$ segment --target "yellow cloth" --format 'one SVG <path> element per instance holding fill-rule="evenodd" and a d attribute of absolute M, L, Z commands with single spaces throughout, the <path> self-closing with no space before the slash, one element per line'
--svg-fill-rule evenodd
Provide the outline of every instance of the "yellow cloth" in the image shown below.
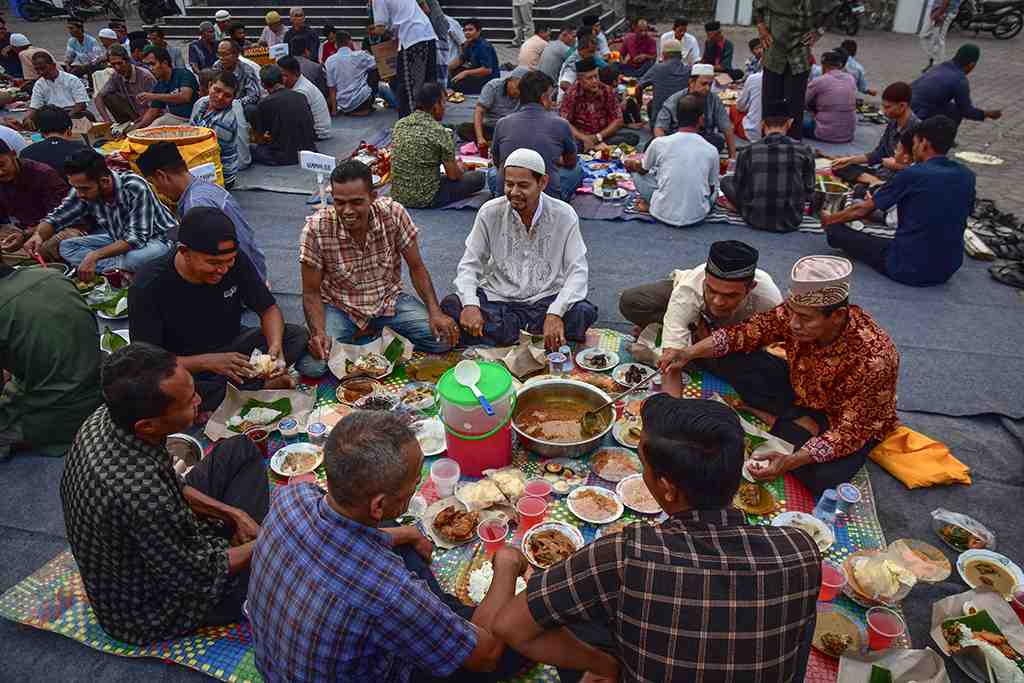
<path fill-rule="evenodd" d="M 928 487 L 938 485 L 960 484 L 971 485 L 970 469 L 953 456 L 945 445 L 907 427 L 900 426 L 888 435 L 870 454 L 870 458 L 910 489 Z"/>

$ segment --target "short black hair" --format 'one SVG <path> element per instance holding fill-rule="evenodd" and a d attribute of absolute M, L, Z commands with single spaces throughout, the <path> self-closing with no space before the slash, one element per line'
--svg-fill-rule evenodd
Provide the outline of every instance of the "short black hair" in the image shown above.
<path fill-rule="evenodd" d="M 620 75 L 618 65 L 611 63 L 599 69 L 599 80 L 606 85 L 613 87 L 617 86 Z"/>
<path fill-rule="evenodd" d="M 912 96 L 912 89 L 911 85 L 905 82 L 894 82 L 887 86 L 882 93 L 882 100 L 895 103 L 902 102 L 910 103 Z"/>
<path fill-rule="evenodd" d="M 519 88 L 519 97 L 521 105 L 536 103 L 540 103 L 544 94 L 550 91 L 554 84 L 551 78 L 542 71 L 536 70 L 524 75 L 520 81 Z"/>
<path fill-rule="evenodd" d="M 17 156 L 17 152 L 9 146 L 7 142 L 3 140 L 0 140 L 0 154 L 9 154 Z"/>
<path fill-rule="evenodd" d="M 126 61 L 130 61 L 130 56 L 127 49 L 121 44 L 117 43 L 110 46 L 107 50 L 108 59 L 112 57 L 117 57 L 125 60 Z"/>
<path fill-rule="evenodd" d="M 936 115 L 926 119 L 917 125 L 914 130 L 914 137 L 927 140 L 935 151 L 939 154 L 946 154 L 952 146 L 955 140 L 957 132 L 957 126 L 949 117 L 942 115 Z"/>
<path fill-rule="evenodd" d="M 580 31 L 577 35 L 577 52 L 585 48 L 596 46 L 596 37 L 591 33 Z"/>
<path fill-rule="evenodd" d="M 577 74 L 580 74 L 596 70 L 599 68 L 596 60 L 592 57 L 587 57 L 576 62 L 576 70 Z"/>
<path fill-rule="evenodd" d="M 462 22 L 463 27 L 469 25 L 474 27 L 478 32 L 482 31 L 482 22 L 478 19 L 472 18 L 466 20 Z"/>
<path fill-rule="evenodd" d="M 158 63 L 165 63 L 173 66 L 173 61 L 169 52 L 166 48 L 150 44 L 143 51 L 143 56 L 152 54 Z"/>
<path fill-rule="evenodd" d="M 842 67 L 846 59 L 845 53 L 835 50 L 822 54 L 821 61 L 823 67 L 828 66 L 839 68 Z"/>
<path fill-rule="evenodd" d="M 221 44 L 226 44 L 233 53 L 240 55 L 241 53 L 241 48 L 238 43 L 233 40 L 229 38 L 222 38 L 217 44 L 218 49 Z"/>
<path fill-rule="evenodd" d="M 761 38 L 753 38 L 748 41 L 748 47 L 751 51 L 760 46 L 761 44 Z"/>
<path fill-rule="evenodd" d="M 337 165 L 331 173 L 330 180 L 332 184 L 342 184 L 357 180 L 362 180 L 365 184 L 368 192 L 373 190 L 373 183 L 372 172 L 369 166 L 357 160 L 351 159 Z"/>
<path fill-rule="evenodd" d="M 645 401 L 641 410 L 643 425 L 643 447 L 645 458 L 655 474 L 673 483 L 685 495 L 687 504 L 696 509 L 716 509 L 728 507 L 741 484 L 745 448 L 744 433 L 736 413 L 724 404 L 709 400 L 675 398 L 663 393 L 654 395 Z"/>
<path fill-rule="evenodd" d="M 133 31 L 128 34 L 130 52 L 137 50 L 143 51 L 146 47 L 148 43 L 148 39 L 146 33 L 143 31 Z"/>
<path fill-rule="evenodd" d="M 188 172 L 188 167 L 174 143 L 169 141 L 161 141 L 151 145 L 136 159 L 136 163 L 144 177 L 152 177 L 157 171 L 174 172 Z"/>
<path fill-rule="evenodd" d="M 174 374 L 177 364 L 177 357 L 168 351 L 147 343 L 135 342 L 114 351 L 104 361 L 101 368 L 101 389 L 104 402 L 114 423 L 131 432 L 138 420 L 159 417 L 174 400 L 162 391 L 160 384 Z"/>
<path fill-rule="evenodd" d="M 346 31 L 337 31 L 335 37 L 335 45 L 339 47 L 348 43 L 353 39 L 350 33 Z"/>
<path fill-rule="evenodd" d="M 689 23 L 689 19 L 686 17 L 677 17 L 673 23 L 673 28 L 688 27 Z"/>
<path fill-rule="evenodd" d="M 165 38 L 165 33 L 163 29 L 157 26 L 153 26 L 147 31 L 147 35 L 155 35 L 161 38 Z"/>
<path fill-rule="evenodd" d="M 65 176 L 70 176 L 74 174 L 83 174 L 91 180 L 98 181 L 113 174 L 107 166 L 104 157 L 91 148 L 77 151 L 65 160 L 63 167 Z"/>
<path fill-rule="evenodd" d="M 229 36 L 239 30 L 245 31 L 245 24 L 240 21 L 234 20 L 228 25 L 227 33 Z"/>
<path fill-rule="evenodd" d="M 72 121 L 70 116 L 67 111 L 60 107 L 52 105 L 44 105 L 36 112 L 35 123 L 39 133 L 44 135 L 52 133 L 63 133 L 69 130 L 72 126 Z"/>
<path fill-rule="evenodd" d="M 541 22 L 539 21 L 535 23 L 535 29 L 534 33 L 539 34 L 550 31 L 552 27 L 546 22 Z"/>
<path fill-rule="evenodd" d="M 691 95 L 685 95 L 678 100 L 676 114 L 677 124 L 679 128 L 696 126 L 700 118 L 704 114 L 705 108 L 705 99 L 703 96 Z"/>
<path fill-rule="evenodd" d="M 289 51 L 289 55 L 294 56 L 302 56 L 307 52 L 308 48 L 306 41 L 300 37 L 294 37 L 288 42 Z"/>
<path fill-rule="evenodd" d="M 842 40 L 841 47 L 848 55 L 852 57 L 856 56 L 858 48 L 858 45 L 856 41 L 851 39 Z"/>
<path fill-rule="evenodd" d="M 224 70 L 220 70 L 210 83 L 217 82 L 232 90 L 233 92 L 237 93 L 239 85 L 237 77 L 232 72 Z"/>
<path fill-rule="evenodd" d="M 415 96 L 415 104 L 417 109 L 422 111 L 429 112 L 441 99 L 445 91 L 437 82 L 428 82 L 421 85 L 417 90 Z"/>
<path fill-rule="evenodd" d="M 297 58 L 291 55 L 287 55 L 278 59 L 277 64 L 282 70 L 295 74 L 301 74 L 301 66 Z"/>
<path fill-rule="evenodd" d="M 41 60 L 48 64 L 54 64 L 56 63 L 53 57 L 49 52 L 43 51 L 39 51 L 34 53 L 31 57 L 31 61 Z"/>
<path fill-rule="evenodd" d="M 275 64 L 269 64 L 262 67 L 259 74 L 260 80 L 263 87 L 269 90 L 273 87 L 283 82 L 281 69 Z"/>
<path fill-rule="evenodd" d="M 336 27 L 331 24 L 325 24 L 322 29 L 322 34 L 325 38 L 329 37 L 330 33 L 337 33 Z"/>

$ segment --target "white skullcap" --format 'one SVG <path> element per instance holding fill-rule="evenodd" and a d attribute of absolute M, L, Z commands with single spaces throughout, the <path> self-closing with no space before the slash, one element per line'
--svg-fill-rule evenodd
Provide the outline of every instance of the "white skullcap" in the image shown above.
<path fill-rule="evenodd" d="M 700 63 L 701 64 L 694 64 L 691 69 L 691 77 L 706 76 L 714 76 L 714 69 L 712 65 Z"/>
<path fill-rule="evenodd" d="M 221 9 L 216 12 L 214 17 L 216 21 L 224 21 L 228 20 L 232 18 L 230 13 L 226 10 Z"/>
<path fill-rule="evenodd" d="M 546 175 L 547 172 L 544 160 L 539 153 L 531 149 L 525 148 L 519 148 L 511 153 L 506 159 L 504 164 L 504 168 L 515 167 L 525 168 L 542 175 Z"/>
<path fill-rule="evenodd" d="M 28 38 L 24 34 L 18 33 L 12 33 L 9 38 L 10 45 L 13 47 L 27 47 L 31 44 Z"/>
<path fill-rule="evenodd" d="M 115 31 L 109 28 L 103 28 L 98 31 L 98 37 L 103 38 L 117 40 L 117 35 Z"/>
<path fill-rule="evenodd" d="M 840 303 L 849 297 L 850 283 L 853 267 L 848 259 L 836 256 L 813 255 L 803 257 L 796 262 L 791 271 L 791 280 L 790 301 L 799 305 L 818 307 L 824 307 Z"/>

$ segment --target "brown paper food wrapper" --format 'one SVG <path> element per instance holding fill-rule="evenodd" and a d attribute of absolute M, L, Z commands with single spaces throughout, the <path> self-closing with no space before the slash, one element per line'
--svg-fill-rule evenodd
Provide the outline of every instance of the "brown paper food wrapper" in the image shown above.
<path fill-rule="evenodd" d="M 391 363 L 387 375 L 392 373 L 397 363 L 407 361 L 412 357 L 414 348 L 413 343 L 388 327 L 384 327 L 379 337 L 363 345 L 333 343 L 328 361 L 328 366 L 332 373 L 339 379 L 344 379 L 349 376 L 346 371 L 346 360 L 355 361 L 360 357 L 369 353 L 375 353 L 383 355 L 385 351 L 395 339 L 401 341 L 403 348 L 402 354 L 398 360 Z"/>
<path fill-rule="evenodd" d="M 521 330 L 518 343 L 514 346 L 487 348 L 479 347 L 474 350 L 482 358 L 490 361 L 503 363 L 514 376 L 521 379 L 547 367 L 546 352 L 542 341 L 534 342 L 534 335 Z"/>
<path fill-rule="evenodd" d="M 213 414 L 205 427 L 204 432 L 213 441 L 236 436 L 238 433 L 228 428 L 227 423 L 230 418 L 238 413 L 247 402 L 252 399 L 263 402 L 270 403 L 286 397 L 290 400 L 292 410 L 289 415 L 298 419 L 300 415 L 308 416 L 313 407 L 315 400 L 315 396 L 312 392 L 306 393 L 296 390 L 272 390 L 242 391 L 229 382 L 227 386 L 225 398 Z M 276 429 L 277 425 L 273 423 L 265 426 L 268 431 Z"/>
<path fill-rule="evenodd" d="M 865 683 L 869 681 L 873 665 L 888 669 L 892 676 L 893 683 L 949 683 L 949 679 L 942 656 L 929 648 L 923 649 L 901 649 L 897 648 L 862 656 L 843 656 L 840 660 L 837 683 Z"/>

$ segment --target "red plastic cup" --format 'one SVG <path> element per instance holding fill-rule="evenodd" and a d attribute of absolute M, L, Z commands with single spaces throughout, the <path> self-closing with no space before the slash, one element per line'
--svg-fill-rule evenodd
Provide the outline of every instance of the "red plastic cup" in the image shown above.
<path fill-rule="evenodd" d="M 847 583 L 847 579 L 843 569 L 827 561 L 823 561 L 821 565 L 822 569 L 822 582 L 819 594 L 818 601 L 825 602 L 833 601 Z"/>
<path fill-rule="evenodd" d="M 260 451 L 264 458 L 268 457 L 268 444 L 269 432 L 267 429 L 260 427 L 255 427 L 245 431 L 245 436 L 249 438 L 257 447 Z"/>
<path fill-rule="evenodd" d="M 1024 588 L 1018 587 L 1015 591 L 1010 603 L 1014 611 L 1023 624 L 1024 622 Z"/>
<path fill-rule="evenodd" d="M 520 498 L 516 505 L 516 509 L 519 514 L 519 529 L 524 532 L 542 522 L 545 516 L 547 508 L 547 502 L 542 498 L 530 496 L 525 496 Z"/>
<path fill-rule="evenodd" d="M 869 635 L 869 648 L 874 651 L 888 649 L 894 640 L 904 634 L 906 626 L 902 617 L 891 609 L 876 606 L 867 611 L 867 620 Z"/>
<path fill-rule="evenodd" d="M 484 545 L 485 553 L 487 557 L 493 556 L 494 553 L 504 545 L 508 532 L 508 526 L 505 521 L 498 519 L 490 519 L 480 523 L 477 528 L 477 535 Z"/>
<path fill-rule="evenodd" d="M 525 483 L 525 494 L 526 496 L 546 499 L 552 493 L 553 488 L 550 482 L 542 478 L 532 478 Z"/>

